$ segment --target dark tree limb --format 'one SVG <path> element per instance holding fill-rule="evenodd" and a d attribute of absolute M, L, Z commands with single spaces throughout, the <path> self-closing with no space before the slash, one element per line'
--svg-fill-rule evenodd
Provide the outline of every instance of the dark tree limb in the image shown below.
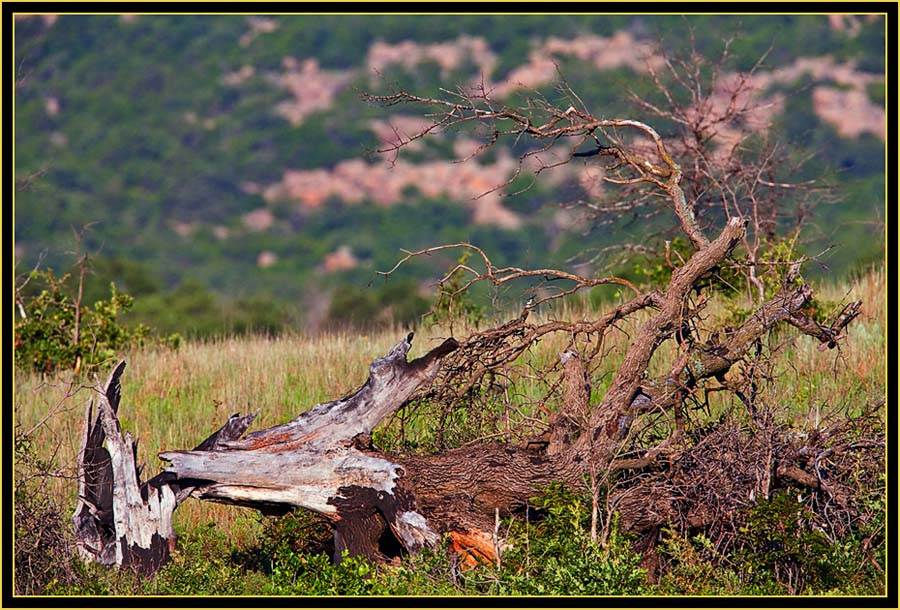
<path fill-rule="evenodd" d="M 636 414 L 635 399 L 639 396 L 650 360 L 661 343 L 672 335 L 680 327 L 684 302 L 698 280 L 725 259 L 743 235 L 746 223 L 742 218 L 730 218 L 725 228 L 717 238 L 696 252 L 685 264 L 674 271 L 667 290 L 660 300 L 660 310 L 641 326 L 636 337 L 627 350 L 622 364 L 617 371 L 602 401 L 593 410 L 589 425 L 589 433 L 581 435 L 570 451 L 570 458 L 577 464 L 583 461 L 607 463 L 611 460 L 619 443 L 626 435 Z"/>

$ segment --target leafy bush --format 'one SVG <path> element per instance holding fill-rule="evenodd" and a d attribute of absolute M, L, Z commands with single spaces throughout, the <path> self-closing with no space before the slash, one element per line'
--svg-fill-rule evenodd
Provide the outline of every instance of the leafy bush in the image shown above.
<path fill-rule="evenodd" d="M 31 272 L 30 278 L 45 286 L 36 296 L 28 297 L 17 291 L 20 318 L 15 325 L 15 360 L 18 366 L 42 373 L 49 373 L 60 369 L 89 370 L 108 365 L 120 349 L 144 342 L 149 336 L 149 329 L 142 324 L 130 329 L 119 322 L 119 317 L 133 306 L 133 297 L 117 291 L 115 284 L 111 282 L 109 299 L 96 301 L 92 307 L 84 307 L 79 296 L 73 295 L 67 282 L 71 276 L 56 277 L 52 270 Z"/>
<path fill-rule="evenodd" d="M 658 551 L 665 566 L 659 582 L 659 592 L 668 595 L 735 595 L 741 592 L 740 576 L 730 567 L 725 565 L 725 558 L 719 556 L 711 541 L 702 533 L 689 537 L 679 532 L 673 526 L 663 530 L 664 537 Z"/>
<path fill-rule="evenodd" d="M 292 512 L 278 518 L 264 518 L 261 532 L 256 543 L 251 548 L 232 553 L 233 562 L 254 573 L 260 581 L 261 593 L 268 595 L 366 595 L 370 593 L 370 577 L 376 570 L 375 566 L 364 558 L 349 557 L 345 555 L 340 563 L 335 565 L 332 561 L 332 534 L 323 519 L 310 512 L 301 510 Z"/>
<path fill-rule="evenodd" d="M 374 573 L 376 567 L 363 557 L 350 557 L 345 554 L 340 563 L 334 564 L 329 556 L 323 554 L 288 553 L 278 556 L 264 590 L 266 594 L 287 595 L 369 595 L 371 591 L 371 577 Z"/>
<path fill-rule="evenodd" d="M 542 497 L 534 498 L 534 504 L 545 516 L 535 524 L 520 520 L 512 521 L 509 542 L 513 547 L 502 555 L 501 566 L 496 583 L 484 592 L 502 595 L 641 595 L 647 593 L 646 570 L 640 567 L 641 556 L 632 551 L 629 538 L 619 531 L 617 520 L 614 516 L 604 544 L 592 540 L 589 531 L 591 509 L 589 500 L 561 486 L 551 486 Z"/>
<path fill-rule="evenodd" d="M 415 596 L 449 596 L 471 594 L 478 594 L 477 591 L 467 590 L 449 556 L 450 549 L 449 538 L 445 538 L 443 542 L 434 549 L 424 549 L 415 556 L 405 558 L 397 566 L 380 566 L 371 576 L 369 585 L 370 595 Z"/>
<path fill-rule="evenodd" d="M 887 581 L 884 567 L 886 563 L 885 521 L 886 511 L 886 497 L 882 486 L 877 492 L 864 501 L 861 512 L 873 515 L 872 519 L 865 522 L 843 539 L 830 545 L 826 564 L 832 576 L 830 581 L 822 583 L 822 592 L 826 594 L 851 595 L 884 595 Z M 879 478 L 883 485 L 886 475 L 882 473 Z"/>
<path fill-rule="evenodd" d="M 772 587 L 772 576 L 779 586 L 776 590 L 765 590 L 759 593 L 777 594 L 782 593 L 799 594 L 808 586 L 820 585 L 827 581 L 830 575 L 826 560 L 829 551 L 827 538 L 820 532 L 813 529 L 812 524 L 815 514 L 799 501 L 795 493 L 784 491 L 775 494 L 770 500 L 759 503 L 750 509 L 748 523 L 741 533 L 746 537 L 747 545 L 738 552 L 742 574 L 748 582 L 764 585 L 765 589 Z"/>
<path fill-rule="evenodd" d="M 658 593 L 669 595 L 883 595 L 885 580 L 883 568 L 885 545 L 876 541 L 881 531 L 884 513 L 870 525 L 832 543 L 810 526 L 811 513 L 786 491 L 749 509 L 749 523 L 741 532 L 741 549 L 734 553 L 721 555 L 702 532 L 691 537 L 666 528 L 664 540 L 658 549 L 665 565 L 660 579 Z"/>
<path fill-rule="evenodd" d="M 165 595 L 246 595 L 261 594 L 264 584 L 262 576 L 233 561 L 235 547 L 225 532 L 217 528 L 215 523 L 211 522 L 179 535 L 178 548 L 171 562 L 165 565 L 153 579 L 140 584 L 142 594 Z"/>
<path fill-rule="evenodd" d="M 268 295 L 255 295 L 236 299 L 224 298 L 208 289 L 198 281 L 186 280 L 170 291 L 154 293 L 141 298 L 126 318 L 131 321 L 150 324 L 161 333 L 182 334 L 191 339 L 258 334 L 277 336 L 284 330 L 294 313 L 286 303 L 278 301 Z"/>

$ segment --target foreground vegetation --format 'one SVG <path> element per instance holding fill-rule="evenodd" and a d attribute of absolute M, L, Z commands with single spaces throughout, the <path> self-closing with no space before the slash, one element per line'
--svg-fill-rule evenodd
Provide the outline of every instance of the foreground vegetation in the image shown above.
<path fill-rule="evenodd" d="M 733 522 L 741 525 L 739 541 L 724 550 L 709 533 L 674 524 L 662 530 L 653 565 L 634 550 L 611 512 L 599 540 L 590 537 L 591 500 L 557 488 L 546 489 L 523 518 L 503 519 L 497 530 L 504 549 L 497 564 L 466 569 L 445 547 L 385 567 L 349 557 L 335 567 L 330 561 L 328 527 L 303 512 L 276 519 L 232 507 L 189 501 L 175 514 L 180 540 L 176 559 L 150 580 L 81 564 L 71 553 L 69 517 L 75 502 L 73 476 L 90 379 L 67 372 L 46 376 L 21 370 L 16 374 L 16 592 L 21 594 L 110 595 L 574 595 L 878 595 L 884 593 L 885 544 L 884 539 L 885 477 L 877 472 L 859 471 L 851 482 L 861 517 L 840 534 L 820 529 L 816 505 L 806 492 L 778 492 L 768 499 L 751 499 Z M 159 345 L 140 347 L 119 354 L 129 362 L 123 389 L 122 424 L 141 441 L 138 456 L 151 474 L 159 468 L 158 450 L 192 447 L 234 412 L 259 412 L 255 429 L 284 422 L 312 405 L 346 394 L 365 380 L 369 362 L 392 345 L 404 331 L 398 328 L 363 334 L 229 338 L 206 342 L 185 342 L 176 350 Z M 776 426 L 802 434 L 811 433 L 839 416 L 863 423 L 870 414 L 883 428 L 885 377 L 885 273 L 877 269 L 844 284 L 821 287 L 821 302 L 862 299 L 865 309 L 836 356 L 816 349 L 813 341 L 786 331 L 779 336 L 773 381 L 763 392 Z M 518 408 L 539 416 L 529 397 L 544 393 L 525 376 L 510 389 L 511 402 L 497 406 L 497 412 L 453 422 L 441 443 L 477 442 L 495 431 L 505 409 Z M 435 449 L 434 427 L 426 416 L 403 411 L 376 432 L 375 443 L 390 451 L 405 452 Z M 753 433 L 739 404 L 722 402 L 697 415 L 707 424 Z M 556 339 L 545 341 L 523 357 L 522 367 L 556 358 L 564 345 Z M 596 314 L 588 298 L 539 315 L 569 319 Z M 421 328 L 423 352 L 450 332 L 445 327 Z M 594 373 L 597 389 L 618 363 L 610 361 Z M 724 317 L 734 314 L 724 305 L 709 314 Z M 628 341 L 628 324 L 616 341 Z M 506 430 L 512 441 L 522 431 Z"/>

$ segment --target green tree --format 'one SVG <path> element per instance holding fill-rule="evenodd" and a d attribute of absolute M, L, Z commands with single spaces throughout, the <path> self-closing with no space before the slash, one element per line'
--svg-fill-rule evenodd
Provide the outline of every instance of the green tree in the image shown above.
<path fill-rule="evenodd" d="M 132 307 L 134 300 L 130 295 L 118 291 L 114 282 L 109 285 L 110 295 L 107 299 L 95 301 L 91 307 L 83 305 L 82 290 L 86 258 L 82 258 L 79 268 L 81 272 L 77 291 L 73 294 L 68 286 L 69 274 L 58 277 L 51 271 L 33 271 L 18 289 L 16 296 L 18 316 L 15 326 L 15 361 L 18 366 L 46 374 L 62 369 L 73 369 L 76 373 L 109 365 L 120 350 L 135 344 L 142 344 L 149 336 L 149 328 L 142 325 L 130 328 L 121 323 L 119 317 Z M 31 280 L 44 286 L 34 297 L 25 296 L 22 289 Z"/>

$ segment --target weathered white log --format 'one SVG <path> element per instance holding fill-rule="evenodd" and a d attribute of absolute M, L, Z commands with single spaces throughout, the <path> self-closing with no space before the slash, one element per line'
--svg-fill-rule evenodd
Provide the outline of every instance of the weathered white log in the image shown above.
<path fill-rule="evenodd" d="M 164 470 L 176 474 L 180 478 L 201 479 L 215 483 L 200 486 L 193 494 L 201 498 L 225 500 L 231 498 L 245 502 L 277 503 L 311 510 L 328 515 L 337 515 L 337 507 L 328 501 L 340 495 L 339 488 L 350 486 L 361 486 L 387 493 L 393 493 L 398 476 L 397 465 L 383 459 L 367 456 L 353 448 L 336 447 L 327 452 L 304 448 L 282 449 L 276 446 L 269 446 L 263 449 L 231 452 L 176 451 L 159 454 L 161 458 L 173 464 Z"/>
<path fill-rule="evenodd" d="M 257 449 L 268 446 L 277 446 L 279 451 L 301 446 L 307 450 L 320 450 L 332 447 L 343 441 L 348 441 L 358 435 L 370 433 L 377 424 L 396 410 L 425 382 L 431 381 L 436 373 L 442 356 L 456 348 L 456 342 L 450 339 L 424 357 L 410 362 L 406 360 L 414 333 L 410 333 L 407 338 L 395 345 L 385 357 L 376 359 L 370 365 L 370 376 L 364 385 L 357 391 L 341 399 L 317 405 L 288 422 L 265 430 L 248 434 L 242 439 L 223 444 L 227 449 Z"/>
<path fill-rule="evenodd" d="M 163 470 L 179 480 L 190 479 L 202 481 L 192 493 L 198 498 L 259 508 L 298 507 L 314 511 L 328 518 L 335 528 L 336 554 L 343 548 L 355 554 L 376 554 L 375 540 L 387 526 L 407 552 L 415 552 L 425 545 L 434 545 L 439 538 L 415 507 L 414 495 L 403 489 L 404 470 L 398 464 L 366 451 L 366 440 L 375 426 L 401 406 L 419 387 L 435 378 L 442 356 L 457 348 L 456 340 L 449 339 L 421 358 L 408 362 L 407 357 L 413 337 L 412 332 L 385 356 L 372 361 L 369 379 L 359 390 L 339 400 L 317 405 L 289 422 L 222 444 L 222 451 L 169 451 L 160 453 L 160 458 L 172 464 Z"/>

